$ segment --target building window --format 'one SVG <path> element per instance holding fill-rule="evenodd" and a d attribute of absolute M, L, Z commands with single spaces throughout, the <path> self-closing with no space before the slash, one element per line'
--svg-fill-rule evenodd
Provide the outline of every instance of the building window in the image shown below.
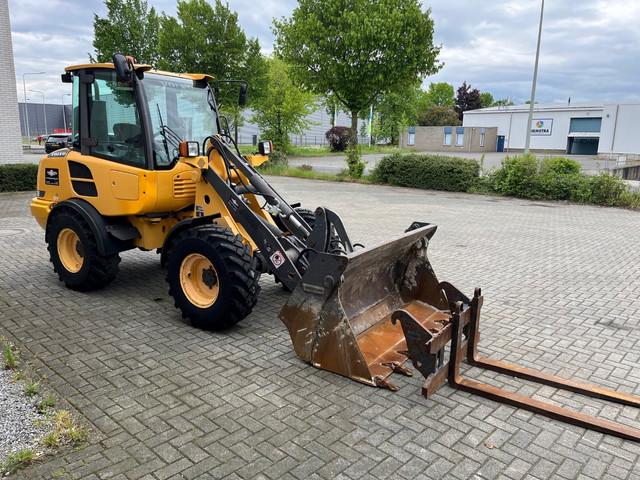
<path fill-rule="evenodd" d="M 414 127 L 409 127 L 408 132 L 408 140 L 407 145 L 410 146 L 414 146 L 415 144 L 415 138 L 416 128 Z"/>
<path fill-rule="evenodd" d="M 450 127 L 444 127 L 444 143 L 442 143 L 446 146 L 450 146 L 452 143 L 452 128 Z"/>
<path fill-rule="evenodd" d="M 463 146 L 464 144 L 464 127 L 456 127 L 456 146 Z"/>
<path fill-rule="evenodd" d="M 481 128 L 480 131 L 480 147 L 484 147 L 485 145 L 486 128 Z"/>
<path fill-rule="evenodd" d="M 602 117 L 596 117 L 594 118 L 571 118 L 570 123 L 570 133 L 577 132 L 599 133 L 601 130 Z"/>

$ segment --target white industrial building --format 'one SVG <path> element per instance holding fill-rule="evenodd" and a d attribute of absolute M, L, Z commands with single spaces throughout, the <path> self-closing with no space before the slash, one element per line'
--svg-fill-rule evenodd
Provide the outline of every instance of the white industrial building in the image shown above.
<path fill-rule="evenodd" d="M 516 152 L 524 150 L 527 128 L 531 129 L 531 150 L 535 152 L 548 153 L 594 155 L 625 160 L 640 159 L 640 104 L 625 103 L 615 104 L 583 103 L 585 104 L 547 105 L 535 105 L 532 124 L 528 126 L 529 105 L 494 107 L 464 112 L 463 127 L 497 127 L 496 151 Z"/>

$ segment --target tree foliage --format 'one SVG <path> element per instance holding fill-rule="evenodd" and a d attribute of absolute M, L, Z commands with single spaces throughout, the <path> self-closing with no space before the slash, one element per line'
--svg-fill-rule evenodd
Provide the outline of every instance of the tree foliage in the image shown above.
<path fill-rule="evenodd" d="M 444 82 L 439 82 L 435 83 L 431 82 L 428 89 L 424 94 L 423 99 L 424 107 L 437 106 L 444 106 L 453 107 L 455 103 L 455 93 L 454 88 L 451 84 Z"/>
<path fill-rule="evenodd" d="M 513 106 L 514 104 L 514 102 L 508 98 L 504 98 L 506 99 L 500 99 L 496 100 L 493 102 L 493 106 Z"/>
<path fill-rule="evenodd" d="M 456 99 L 455 110 L 458 114 L 459 121 L 462 121 L 463 117 L 463 112 L 470 110 L 478 109 L 482 107 L 479 89 L 473 88 L 465 82 L 458 89 Z"/>
<path fill-rule="evenodd" d="M 421 92 L 418 84 L 387 93 L 381 96 L 375 106 L 375 119 L 372 131 L 373 135 L 376 139 L 386 139 L 392 144 L 397 144 L 399 140 L 400 131 L 408 126 L 416 123 L 419 99 Z"/>
<path fill-rule="evenodd" d="M 494 106 L 494 99 L 493 95 L 489 92 L 482 92 L 480 95 L 480 100 L 482 108 L 486 108 Z"/>
<path fill-rule="evenodd" d="M 417 121 L 419 126 L 455 126 L 461 124 L 457 113 L 451 106 L 440 106 L 434 105 L 420 112 L 419 112 Z"/>
<path fill-rule="evenodd" d="M 273 21 L 276 40 L 276 53 L 291 64 L 293 76 L 310 90 L 320 95 L 333 93 L 352 115 L 352 133 L 356 141 L 358 113 L 368 108 L 377 97 L 406 85 L 412 84 L 418 79 L 436 72 L 440 67 L 437 58 L 440 48 L 433 45 L 433 23 L 429 11 L 423 12 L 419 0 L 327 0 L 320 2 L 313 0 L 300 0 L 291 17 Z"/>
<path fill-rule="evenodd" d="M 159 58 L 158 43 L 160 19 L 153 7 L 149 8 L 146 0 L 104 0 L 107 11 L 106 17 L 102 18 L 95 13 L 94 18 L 94 38 L 93 43 L 94 55 L 90 55 L 91 61 L 104 62 L 111 62 L 114 54 L 119 53 L 133 56 L 138 62 L 156 65 Z"/>
<path fill-rule="evenodd" d="M 289 135 L 302 132 L 309 124 L 305 118 L 315 110 L 314 96 L 295 85 L 290 77 L 290 68 L 281 60 L 277 58 L 268 59 L 268 71 L 266 87 L 266 93 L 254 105 L 255 114 L 253 120 L 260 128 L 262 137 L 271 139 L 276 149 L 282 151 L 286 151 L 290 144 Z"/>
<path fill-rule="evenodd" d="M 243 79 L 248 81 L 250 86 L 249 102 L 257 101 L 264 91 L 266 83 L 266 63 L 260 52 L 260 47 L 257 39 L 248 39 L 239 24 L 237 14 L 219 0 L 215 0 L 213 5 L 204 0 L 178 0 L 176 18 L 163 14 L 159 39 L 159 67 L 170 71 L 207 73 L 218 79 Z M 238 85 L 222 85 L 219 101 L 231 111 L 237 106 Z"/>

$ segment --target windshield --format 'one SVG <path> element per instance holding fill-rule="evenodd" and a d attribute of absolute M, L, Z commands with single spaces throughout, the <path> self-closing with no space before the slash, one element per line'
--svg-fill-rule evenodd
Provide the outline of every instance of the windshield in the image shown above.
<path fill-rule="evenodd" d="M 177 156 L 177 145 L 171 141 L 172 132 L 184 141 L 197 141 L 201 146 L 206 137 L 217 133 L 215 114 L 207 99 L 209 89 L 194 86 L 194 80 L 156 74 L 146 73 L 143 82 L 148 104 L 152 127 L 153 140 L 153 156 L 155 164 L 160 167 L 170 165 Z M 162 125 L 170 129 L 165 146 L 165 139 L 162 134 Z"/>

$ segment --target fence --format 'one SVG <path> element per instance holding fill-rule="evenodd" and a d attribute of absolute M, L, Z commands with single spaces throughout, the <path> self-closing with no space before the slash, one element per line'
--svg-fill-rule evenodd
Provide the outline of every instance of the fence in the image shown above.
<path fill-rule="evenodd" d="M 329 145 L 324 135 L 290 135 L 290 143 L 295 146 L 312 146 L 321 147 Z M 258 141 L 263 140 L 257 134 L 244 134 L 240 132 L 238 135 L 238 144 L 243 145 L 255 145 Z M 358 136 L 358 143 L 365 146 L 369 141 L 369 137 L 365 136 Z"/>

